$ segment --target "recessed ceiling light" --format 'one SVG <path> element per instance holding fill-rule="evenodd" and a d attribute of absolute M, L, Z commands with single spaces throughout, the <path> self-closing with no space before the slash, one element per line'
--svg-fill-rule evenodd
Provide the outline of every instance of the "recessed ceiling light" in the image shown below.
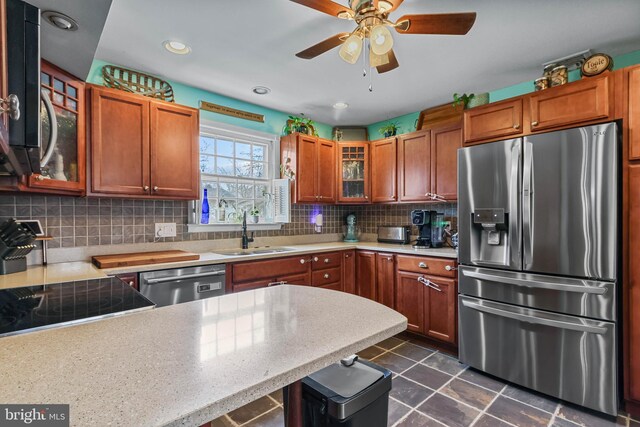
<path fill-rule="evenodd" d="M 271 89 L 267 87 L 263 86 L 257 86 L 252 88 L 253 93 L 257 94 L 258 95 L 266 95 L 270 93 L 271 91 Z"/>
<path fill-rule="evenodd" d="M 78 29 L 78 25 L 76 21 L 72 18 L 59 12 L 55 11 L 42 11 L 42 17 L 48 22 L 52 25 L 59 29 L 69 31 L 75 31 Z"/>
<path fill-rule="evenodd" d="M 348 108 L 349 105 L 347 103 L 343 102 L 335 102 L 337 103 L 333 104 L 333 108 L 336 109 L 340 110 Z"/>
<path fill-rule="evenodd" d="M 185 55 L 191 52 L 191 48 L 185 44 L 181 42 L 173 40 L 169 40 L 162 42 L 165 49 L 172 53 L 181 55 Z"/>

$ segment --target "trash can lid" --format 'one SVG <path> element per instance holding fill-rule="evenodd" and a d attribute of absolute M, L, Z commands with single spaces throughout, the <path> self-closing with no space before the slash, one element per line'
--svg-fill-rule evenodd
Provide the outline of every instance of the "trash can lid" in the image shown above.
<path fill-rule="evenodd" d="M 342 397 L 349 398 L 359 393 L 367 388 L 384 376 L 382 372 L 357 361 L 350 366 L 345 366 L 339 363 L 328 366 L 308 376 L 313 380 Z"/>

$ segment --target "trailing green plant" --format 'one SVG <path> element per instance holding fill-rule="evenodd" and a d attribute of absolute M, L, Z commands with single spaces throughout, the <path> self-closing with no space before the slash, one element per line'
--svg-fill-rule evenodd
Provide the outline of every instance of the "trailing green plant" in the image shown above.
<path fill-rule="evenodd" d="M 285 125 L 283 134 L 290 134 L 295 132 L 304 133 L 308 133 L 311 128 L 313 136 L 318 136 L 316 125 L 314 121 L 308 118 L 299 117 L 295 116 L 289 116 L 289 119 Z"/>
<path fill-rule="evenodd" d="M 260 212 L 260 210 L 254 206 L 250 211 L 249 214 L 252 216 L 259 216 Z"/>
<path fill-rule="evenodd" d="M 466 93 L 459 95 L 458 93 L 454 93 L 453 96 L 453 100 L 454 100 L 453 104 L 452 104 L 454 108 L 462 104 L 463 108 L 466 108 L 469 103 L 475 96 L 475 94 L 471 93 L 467 95 Z"/>
<path fill-rule="evenodd" d="M 379 129 L 379 133 L 387 137 L 396 135 L 398 130 L 399 130 L 399 123 L 397 122 L 389 122 L 389 123 Z"/>

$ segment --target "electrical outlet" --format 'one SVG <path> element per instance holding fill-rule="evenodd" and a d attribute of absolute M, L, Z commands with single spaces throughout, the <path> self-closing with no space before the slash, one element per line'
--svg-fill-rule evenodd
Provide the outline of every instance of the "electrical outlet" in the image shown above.
<path fill-rule="evenodd" d="M 176 237 L 176 223 L 155 223 L 155 236 L 159 238 L 166 237 Z"/>

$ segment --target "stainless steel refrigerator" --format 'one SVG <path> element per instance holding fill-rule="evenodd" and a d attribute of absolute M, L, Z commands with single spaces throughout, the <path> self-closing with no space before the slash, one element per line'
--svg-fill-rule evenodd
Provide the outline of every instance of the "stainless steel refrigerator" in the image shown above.
<path fill-rule="evenodd" d="M 461 149 L 458 153 L 459 291 L 459 357 L 462 362 L 493 375 L 555 397 L 609 414 L 616 414 L 618 406 L 618 326 L 619 183 L 620 179 L 618 130 L 615 122 L 495 142 Z"/>

